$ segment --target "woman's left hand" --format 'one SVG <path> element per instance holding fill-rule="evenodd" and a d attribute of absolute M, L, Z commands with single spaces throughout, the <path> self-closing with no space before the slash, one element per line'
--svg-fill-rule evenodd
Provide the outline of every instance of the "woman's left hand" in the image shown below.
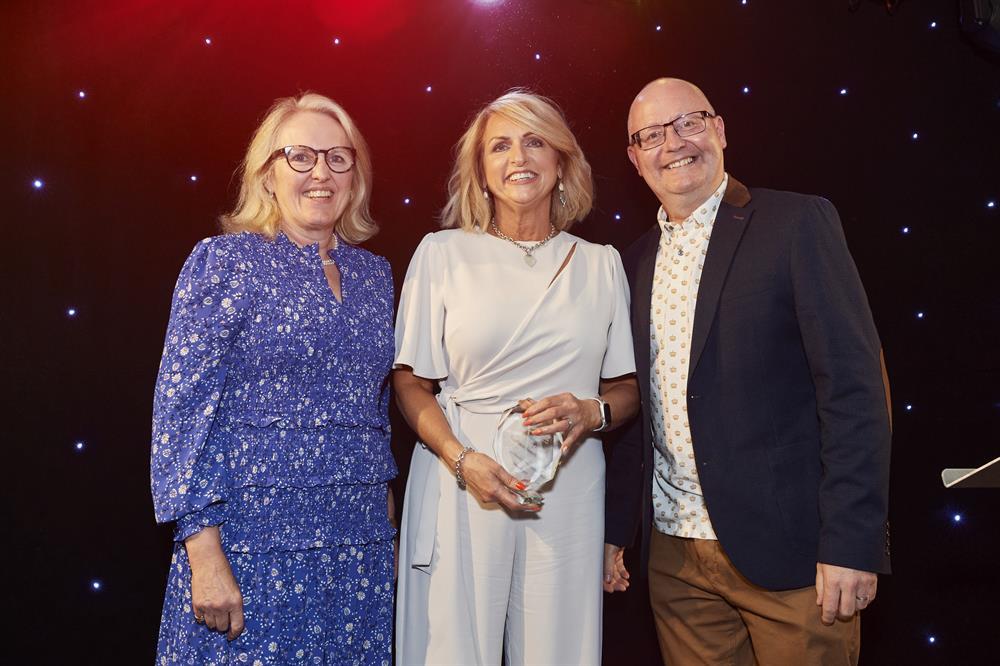
<path fill-rule="evenodd" d="M 520 406 L 524 408 L 524 422 L 526 426 L 538 426 L 531 433 L 536 435 L 553 434 L 557 432 L 563 433 L 562 456 L 569 455 L 578 443 L 601 424 L 600 408 L 595 400 L 587 399 L 579 399 L 571 393 L 561 393 L 535 401 L 522 399 Z"/>

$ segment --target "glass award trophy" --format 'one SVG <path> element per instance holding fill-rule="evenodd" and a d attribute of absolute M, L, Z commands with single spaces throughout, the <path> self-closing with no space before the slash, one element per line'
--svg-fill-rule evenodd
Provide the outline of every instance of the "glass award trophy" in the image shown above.
<path fill-rule="evenodd" d="M 527 488 L 523 491 L 512 489 L 519 497 L 522 504 L 542 505 L 545 501 L 538 489 L 555 476 L 561 458 L 562 432 L 551 435 L 532 435 L 531 431 L 539 425 L 523 426 L 523 409 L 516 405 L 502 413 L 499 419 L 494 441 L 494 452 L 499 463 L 515 478 L 525 481 Z"/>

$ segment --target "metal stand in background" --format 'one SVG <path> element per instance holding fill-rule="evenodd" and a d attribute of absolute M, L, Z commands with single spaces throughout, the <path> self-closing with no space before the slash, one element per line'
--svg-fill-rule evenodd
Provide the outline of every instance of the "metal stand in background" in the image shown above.
<path fill-rule="evenodd" d="M 1000 456 L 986 464 L 976 469 L 962 468 L 950 468 L 942 470 L 942 480 L 946 488 L 1000 488 Z"/>

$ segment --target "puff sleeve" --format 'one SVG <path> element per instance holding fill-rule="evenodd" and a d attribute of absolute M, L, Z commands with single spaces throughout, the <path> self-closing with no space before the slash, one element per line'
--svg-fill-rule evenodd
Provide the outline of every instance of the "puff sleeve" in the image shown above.
<path fill-rule="evenodd" d="M 613 246 L 605 246 L 608 257 L 608 270 L 609 278 L 612 282 L 611 297 L 611 315 L 607 338 L 607 346 L 601 370 L 601 378 L 613 378 L 636 373 L 630 317 L 630 296 L 628 284 L 620 255 Z"/>
<path fill-rule="evenodd" d="M 415 375 L 428 379 L 440 379 L 447 376 L 449 364 L 444 344 L 445 308 L 443 297 L 445 288 L 446 267 L 442 249 L 433 234 L 428 234 L 417 247 L 408 267 L 402 287 L 395 329 L 395 346 L 396 352 L 394 367 L 410 365 Z"/>
<path fill-rule="evenodd" d="M 168 326 L 154 394 L 151 457 L 151 484 L 156 522 L 178 521 L 174 539 L 182 540 L 206 526 L 224 523 L 228 483 L 223 448 L 211 443 L 210 435 L 225 382 L 233 343 L 250 311 L 251 299 L 248 292 L 248 266 L 232 236 L 206 239 L 196 246 L 182 268 L 174 292 Z"/>

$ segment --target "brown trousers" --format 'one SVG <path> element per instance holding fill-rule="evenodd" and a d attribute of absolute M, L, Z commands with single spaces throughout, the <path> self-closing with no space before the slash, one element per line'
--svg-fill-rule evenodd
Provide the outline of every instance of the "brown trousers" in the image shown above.
<path fill-rule="evenodd" d="M 857 665 L 860 648 L 860 620 L 856 614 L 850 621 L 836 621 L 831 627 L 822 624 L 814 586 L 786 591 L 771 591 L 752 584 L 736 570 L 717 541 L 674 537 L 662 534 L 654 528 L 651 536 L 649 574 L 650 596 L 663 662 L 670 666 L 685 666 L 697 664 L 746 666 Z"/>

